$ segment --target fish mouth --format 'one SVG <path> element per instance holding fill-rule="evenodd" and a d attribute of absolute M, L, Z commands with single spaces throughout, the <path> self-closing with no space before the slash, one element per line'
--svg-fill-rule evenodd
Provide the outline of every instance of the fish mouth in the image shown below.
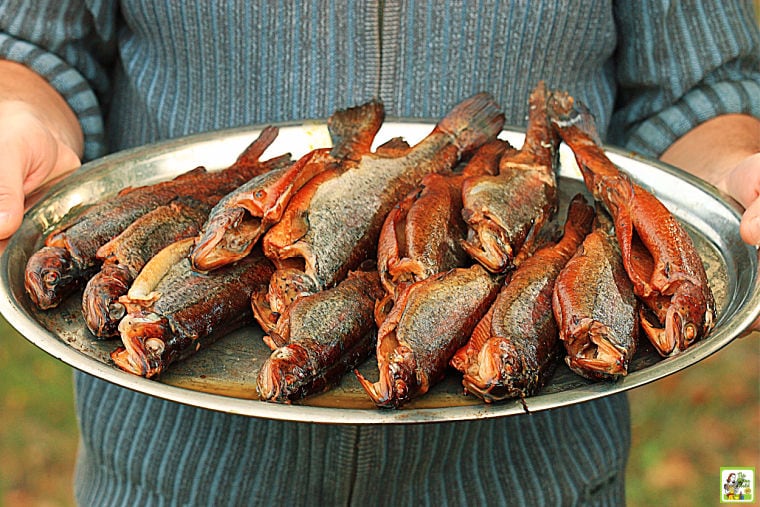
<path fill-rule="evenodd" d="M 469 367 L 463 378 L 463 385 L 466 391 L 477 396 L 487 403 L 497 402 L 513 398 L 522 398 L 526 396 L 526 389 L 521 386 L 520 377 L 521 366 L 518 353 L 510 340 L 502 337 L 490 337 L 484 344 L 477 356 L 477 363 Z"/>
<path fill-rule="evenodd" d="M 93 277 L 88 283 L 83 293 L 82 300 L 82 310 L 86 325 L 92 334 L 99 339 L 108 339 L 118 335 L 118 323 L 126 313 L 126 306 L 119 301 L 119 297 L 127 293 L 132 277 L 127 268 L 117 264 L 109 264 Z"/>
<path fill-rule="evenodd" d="M 231 208 L 218 215 L 207 224 L 205 231 L 197 243 L 190 256 L 191 264 L 195 270 L 203 272 L 211 271 L 240 260 L 249 254 L 263 233 L 262 220 L 249 214 L 242 208 Z"/>
<path fill-rule="evenodd" d="M 630 358 L 633 352 L 619 346 L 615 345 L 616 339 L 612 330 L 602 323 L 595 321 L 588 326 L 584 336 L 577 337 L 570 341 L 583 344 L 574 354 L 567 355 L 565 361 L 569 368 L 583 377 L 591 379 L 617 378 L 627 375 Z"/>
<path fill-rule="evenodd" d="M 72 292 L 77 287 L 78 283 L 76 276 L 78 274 L 71 255 L 66 249 L 58 247 L 44 247 L 32 255 L 27 262 L 24 281 L 26 291 L 36 306 L 43 310 L 56 307 L 66 295 Z"/>
<path fill-rule="evenodd" d="M 506 272 L 511 266 L 511 261 L 513 254 L 511 247 L 503 229 L 491 220 L 484 220 L 475 227 L 470 227 L 467 239 L 460 242 L 461 245 L 466 252 L 492 273 L 498 274 Z"/>
<path fill-rule="evenodd" d="M 297 344 L 291 344 L 275 349 L 261 368 L 257 380 L 256 390 L 261 400 L 290 403 L 292 398 L 304 382 L 308 380 L 308 369 L 304 366 L 308 365 L 309 357 L 308 352 L 301 346 Z"/>
<path fill-rule="evenodd" d="M 122 337 L 123 347 L 119 347 L 111 353 L 111 358 L 117 366 L 126 371 L 147 378 L 151 378 L 161 373 L 166 365 L 165 356 L 169 325 L 166 319 L 154 313 L 148 313 L 139 315 L 127 315 L 120 322 L 118 328 Z"/>
<path fill-rule="evenodd" d="M 380 408 L 400 408 L 404 403 L 409 402 L 415 392 L 421 394 L 428 389 L 423 383 L 419 382 L 415 374 L 416 362 L 413 352 L 406 346 L 400 345 L 389 354 L 387 358 L 379 364 L 379 380 L 375 384 L 368 380 L 355 368 L 354 372 L 361 385 L 376 405 Z"/>

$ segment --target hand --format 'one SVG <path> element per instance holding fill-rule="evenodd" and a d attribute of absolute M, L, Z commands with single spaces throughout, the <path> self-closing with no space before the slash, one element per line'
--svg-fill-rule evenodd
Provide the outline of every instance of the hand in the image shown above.
<path fill-rule="evenodd" d="M 33 203 L 26 198 L 42 187 L 59 179 L 79 166 L 80 160 L 76 152 L 53 133 L 43 119 L 39 118 L 33 109 L 21 101 L 0 101 L 0 150 L 3 162 L 3 177 L 0 183 L 0 239 L 8 238 L 17 230 L 22 220 L 24 210 Z"/>
<path fill-rule="evenodd" d="M 0 159 L 2 166 L 2 178 L 0 182 L 0 239 L 6 239 L 16 231 L 21 223 L 25 207 L 30 206 L 35 192 L 57 180 L 80 165 L 80 158 L 83 151 L 83 135 L 78 119 L 65 100 L 47 81 L 25 66 L 11 61 L 0 60 Z"/>
<path fill-rule="evenodd" d="M 747 244 L 760 245 L 760 153 L 756 153 L 742 160 L 718 182 L 718 187 L 722 189 L 737 200 L 745 208 L 740 227 L 740 233 L 742 238 Z"/>

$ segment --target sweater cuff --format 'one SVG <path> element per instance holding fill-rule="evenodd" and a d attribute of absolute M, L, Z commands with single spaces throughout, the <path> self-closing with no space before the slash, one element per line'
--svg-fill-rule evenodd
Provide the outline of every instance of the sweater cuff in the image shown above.
<path fill-rule="evenodd" d="M 760 118 L 760 78 L 753 80 L 723 82 L 697 87 L 682 97 L 678 102 L 649 119 L 634 129 L 626 144 L 626 148 L 653 157 L 657 158 L 676 140 L 700 124 L 721 114 L 741 113 Z"/>
<path fill-rule="evenodd" d="M 102 114 L 95 94 L 84 77 L 77 70 L 55 55 L 45 51 L 30 43 L 16 39 L 4 33 L 0 33 L 0 58 L 23 64 L 47 80 L 60 94 L 66 101 L 78 118 L 84 135 L 84 147 L 83 162 L 105 155 L 106 147 Z"/>

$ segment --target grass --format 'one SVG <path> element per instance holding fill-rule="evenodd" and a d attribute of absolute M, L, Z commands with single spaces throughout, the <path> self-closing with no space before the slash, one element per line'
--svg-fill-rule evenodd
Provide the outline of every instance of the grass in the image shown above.
<path fill-rule="evenodd" d="M 760 469 L 760 336 L 754 334 L 749 337 L 737 340 L 710 358 L 681 372 L 631 392 L 633 447 L 627 473 L 627 495 L 629 506 L 668 505 L 715 505 L 719 503 L 720 466 L 753 466 Z M 73 406 L 71 368 L 47 355 L 18 335 L 4 320 L 0 319 L 0 411 L 3 423 L 0 427 L 0 506 L 73 506 L 72 479 L 77 442 L 77 430 Z"/>

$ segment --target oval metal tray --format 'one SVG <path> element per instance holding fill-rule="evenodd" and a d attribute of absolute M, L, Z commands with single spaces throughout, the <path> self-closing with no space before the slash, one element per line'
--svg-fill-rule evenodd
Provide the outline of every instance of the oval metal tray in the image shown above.
<path fill-rule="evenodd" d="M 53 189 L 28 212 L 19 231 L 11 238 L 0 260 L 0 309 L 7 320 L 27 339 L 51 355 L 80 370 L 135 391 L 185 404 L 231 413 L 273 419 L 348 424 L 415 423 L 499 417 L 569 405 L 621 392 L 659 379 L 693 365 L 722 348 L 746 329 L 760 313 L 760 297 L 757 281 L 757 250 L 743 243 L 739 235 L 740 214 L 736 205 L 721 196 L 714 188 L 672 167 L 612 148 L 607 150 L 609 157 L 641 185 L 651 190 L 688 228 L 704 260 L 719 312 L 717 324 L 710 336 L 675 358 L 662 359 L 643 339 L 626 378 L 613 382 L 593 382 L 580 378 L 562 364 L 546 387 L 537 395 L 525 400 L 525 408 L 518 400 L 489 405 L 463 393 L 459 376 L 453 373 L 424 396 L 395 411 L 376 409 L 351 373 L 345 376 L 341 384 L 329 391 L 290 405 L 255 400 L 255 379 L 260 366 L 269 354 L 258 327 L 249 327 L 226 336 L 190 358 L 172 365 L 158 380 L 149 380 L 123 372 L 113 365 L 108 357 L 118 341 L 96 341 L 86 328 L 80 312 L 81 291 L 68 298 L 57 310 L 37 311 L 23 290 L 23 273 L 28 258 L 40 245 L 44 233 L 75 207 L 100 200 L 129 185 L 144 185 L 166 179 L 201 165 L 213 170 L 228 166 L 258 134 L 259 129 L 250 127 L 200 134 L 120 152 L 89 163 Z M 290 152 L 295 157 L 315 147 L 329 146 L 330 140 L 324 123 L 280 125 L 280 135 L 264 157 Z M 560 178 L 561 210 L 576 192 L 585 192 L 574 157 L 568 147 L 562 144 Z M 379 143 L 397 135 L 414 144 L 431 130 L 432 122 L 386 121 L 377 137 Z M 507 129 L 501 135 L 516 146 L 522 145 L 523 135 L 518 129 Z M 369 379 L 377 378 L 376 363 L 373 357 L 359 368 Z"/>

